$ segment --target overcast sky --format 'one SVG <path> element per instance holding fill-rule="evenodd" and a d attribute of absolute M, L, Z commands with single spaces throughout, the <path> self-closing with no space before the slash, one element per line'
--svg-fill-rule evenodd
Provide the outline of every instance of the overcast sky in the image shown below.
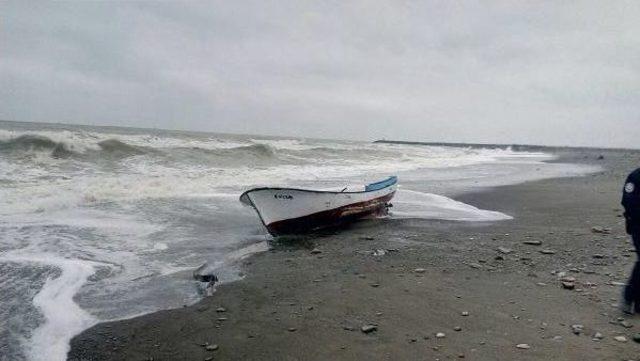
<path fill-rule="evenodd" d="M 640 1 L 398 1 L 258 1 L 158 2 L 68 2 L 39 3 L 22 1 L 0 3 L 0 119 L 11 120 L 111 125 L 369 140 L 380 138 L 409 140 L 640 147 Z"/>

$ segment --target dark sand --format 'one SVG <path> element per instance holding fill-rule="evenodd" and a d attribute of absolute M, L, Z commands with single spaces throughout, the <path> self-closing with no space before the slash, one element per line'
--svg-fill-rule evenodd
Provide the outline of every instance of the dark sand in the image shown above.
<path fill-rule="evenodd" d="M 627 172 L 640 164 L 640 153 L 629 151 L 554 150 L 566 162 L 582 162 L 603 165 L 604 172 L 584 177 L 546 180 L 488 190 L 458 197 L 461 201 L 516 216 L 512 221 L 479 224 L 417 220 L 367 220 L 339 233 L 274 245 L 273 249 L 245 260 L 245 280 L 220 286 L 214 295 L 191 307 L 159 312 L 124 321 L 99 324 L 73 339 L 69 359 L 75 360 L 213 360 L 442 360 L 463 358 L 473 360 L 640 360 L 640 344 L 633 342 L 633 334 L 640 332 L 640 316 L 624 317 L 632 327 L 620 325 L 621 314 L 615 307 L 622 288 L 610 282 L 624 282 L 636 257 L 624 229 L 619 202 L 621 186 Z M 556 274 L 559 270 L 576 279 L 576 290 L 564 290 Z M 368 324 L 377 325 L 377 331 L 365 335 L 360 328 Z M 611 234 L 593 233 L 594 226 L 611 228 Z M 575 335 L 570 327 L 575 324 L 584 325 L 581 335 Z M 375 249 L 393 250 L 379 257 L 370 253 Z M 205 350 L 204 343 L 219 345 L 216 351 Z M 496 248 L 508 247 L 514 252 L 502 255 Z M 540 240 L 541 246 L 525 245 L 527 240 Z M 615 341 L 614 336 L 624 335 L 628 342 Z M 556 254 L 541 254 L 542 249 L 554 250 Z M 517 344 L 528 344 L 530 349 L 518 349 Z M 437 332 L 446 333 L 445 338 L 435 338 Z M 604 339 L 592 340 L 597 331 Z M 320 254 L 309 252 L 316 246 Z M 222 306 L 227 312 L 215 312 Z M 414 271 L 423 267 L 424 273 Z"/>

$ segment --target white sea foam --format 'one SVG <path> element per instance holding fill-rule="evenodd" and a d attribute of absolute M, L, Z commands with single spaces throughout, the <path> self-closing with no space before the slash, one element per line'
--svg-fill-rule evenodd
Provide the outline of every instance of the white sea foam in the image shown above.
<path fill-rule="evenodd" d="M 69 342 L 73 336 L 96 323 L 98 321 L 75 303 L 73 297 L 95 271 L 95 263 L 74 259 L 67 259 L 49 254 L 30 254 L 8 253 L 0 256 L 0 262 L 31 263 L 53 266 L 59 269 L 61 273 L 58 277 L 48 279 L 42 288 L 33 299 L 33 303 L 42 314 L 45 320 L 39 327 L 34 330 L 26 346 L 27 354 L 30 360 L 36 361 L 41 360 L 65 360 L 70 347 Z"/>
<path fill-rule="evenodd" d="M 0 189 L 0 209 L 0 213 L 9 214 L 19 212 L 46 211 L 85 205 L 94 202 L 117 201 L 128 201 L 147 198 L 192 197 L 218 193 L 223 189 L 239 193 L 245 188 L 263 185 L 277 185 L 286 186 L 299 185 L 320 180 L 335 180 L 342 183 L 346 179 L 368 181 L 376 174 L 388 174 L 421 169 L 450 168 L 486 162 L 498 162 L 504 157 L 513 162 L 515 156 L 510 152 L 501 150 L 469 152 L 454 150 L 441 149 L 424 155 L 416 154 L 412 156 L 415 160 L 399 163 L 396 159 L 390 158 L 367 160 L 346 160 L 338 162 L 328 161 L 297 165 L 275 165 L 264 168 L 248 167 L 239 167 L 224 169 L 179 164 L 171 166 L 149 162 L 145 159 L 134 158 L 124 162 L 130 172 L 105 174 L 104 172 L 80 174 L 70 178 L 35 180 L 27 187 Z M 521 162 L 536 162 L 551 158 L 546 155 L 524 156 Z M 33 178 L 41 177 L 43 172 L 33 172 Z"/>
<path fill-rule="evenodd" d="M 392 217 L 397 218 L 410 218 L 433 219 L 457 221 L 472 221 L 476 222 L 489 221 L 499 221 L 513 219 L 508 215 L 500 212 L 480 209 L 468 204 L 462 203 L 441 195 L 426 193 L 404 189 L 399 189 L 393 201 Z"/>

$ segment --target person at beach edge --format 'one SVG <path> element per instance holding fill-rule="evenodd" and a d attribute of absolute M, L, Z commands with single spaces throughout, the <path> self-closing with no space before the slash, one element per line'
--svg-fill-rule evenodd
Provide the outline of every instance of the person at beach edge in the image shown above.
<path fill-rule="evenodd" d="M 622 203 L 625 210 L 624 214 L 627 233 L 631 235 L 638 257 L 635 264 L 630 278 L 624 290 L 621 308 L 626 313 L 640 313 L 640 167 L 630 174 L 626 180 L 623 192 Z"/>

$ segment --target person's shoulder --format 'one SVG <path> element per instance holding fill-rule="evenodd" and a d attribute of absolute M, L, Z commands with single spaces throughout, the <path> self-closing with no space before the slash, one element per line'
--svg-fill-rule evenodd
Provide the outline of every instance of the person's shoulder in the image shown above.
<path fill-rule="evenodd" d="M 636 169 L 630 173 L 628 178 L 631 180 L 640 180 L 640 168 L 639 168 L 637 169 Z"/>

